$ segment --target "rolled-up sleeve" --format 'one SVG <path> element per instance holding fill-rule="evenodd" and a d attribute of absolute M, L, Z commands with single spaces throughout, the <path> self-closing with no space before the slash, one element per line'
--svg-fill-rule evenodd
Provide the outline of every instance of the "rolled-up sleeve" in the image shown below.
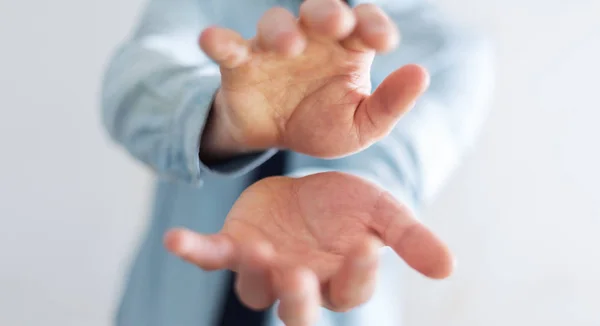
<path fill-rule="evenodd" d="M 214 94 L 220 85 L 220 72 L 218 67 L 200 51 L 197 44 L 198 34 L 212 22 L 206 17 L 212 17 L 210 1 L 182 0 L 150 0 L 134 33 L 114 54 L 106 70 L 102 92 L 102 111 L 104 124 L 110 136 L 136 158 L 152 168 L 160 176 L 195 185 L 201 184 L 203 174 L 212 173 L 227 176 L 236 176 L 247 172 L 268 158 L 274 151 L 243 155 L 218 164 L 206 165 L 200 160 L 199 155 L 202 134 L 211 108 Z"/>

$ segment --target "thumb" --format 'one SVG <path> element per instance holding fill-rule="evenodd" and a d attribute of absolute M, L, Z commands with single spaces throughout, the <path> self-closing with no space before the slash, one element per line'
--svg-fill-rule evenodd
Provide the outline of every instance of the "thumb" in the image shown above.
<path fill-rule="evenodd" d="M 429 85 L 429 76 L 427 72 L 423 67 L 416 65 L 407 65 L 391 73 L 379 86 L 372 95 L 365 99 L 360 105 L 355 113 L 354 121 L 359 138 L 365 143 L 370 143 L 385 137 L 395 125 L 401 116 L 411 109 L 418 97 L 426 90 Z"/>
<path fill-rule="evenodd" d="M 374 216 L 374 229 L 378 234 L 386 245 L 390 247 L 411 267 L 426 276 L 435 279 L 442 279 L 447 277 L 452 274 L 454 268 L 455 262 L 454 258 L 450 250 L 442 240 L 427 227 L 418 221 L 408 207 L 400 203 L 390 193 L 385 193 L 379 199 Z"/>

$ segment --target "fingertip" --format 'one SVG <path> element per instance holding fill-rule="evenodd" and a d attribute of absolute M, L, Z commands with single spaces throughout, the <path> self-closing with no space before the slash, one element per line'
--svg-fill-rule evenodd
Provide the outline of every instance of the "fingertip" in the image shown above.
<path fill-rule="evenodd" d="M 452 274 L 454 263 L 454 258 L 448 246 L 439 239 L 432 231 L 422 224 L 416 222 L 413 224 L 395 228 L 395 230 L 391 229 L 387 232 L 388 236 L 388 240 L 386 241 L 403 260 L 411 267 L 425 276 L 432 279 L 444 279 L 448 277 Z"/>
<path fill-rule="evenodd" d="M 389 23 L 386 31 L 374 31 L 366 38 L 373 38 L 372 45 L 371 45 L 378 53 L 383 54 L 389 53 L 398 47 L 400 43 L 401 39 L 400 33 L 396 25 Z"/>
<path fill-rule="evenodd" d="M 426 69 L 420 65 L 412 64 L 408 64 L 398 69 L 387 76 L 384 80 L 359 108 L 355 116 L 359 131 L 363 134 L 361 139 L 379 139 L 385 136 L 395 125 L 404 114 L 412 109 L 418 99 L 428 88 L 430 78 Z"/>
<path fill-rule="evenodd" d="M 315 290 L 313 289 L 318 289 L 319 285 L 319 281 L 315 273 L 311 270 L 307 268 L 299 268 L 296 272 L 297 277 L 300 284 L 304 284 L 304 286 L 308 289 Z"/>
<path fill-rule="evenodd" d="M 417 220 L 410 208 L 398 201 L 389 193 L 385 192 L 378 198 L 377 209 L 373 214 L 373 229 L 380 237 L 384 244 L 390 247 L 411 267 L 425 276 L 434 279 L 443 279 L 452 274 L 454 263 L 454 258 L 449 247 L 429 228 L 424 224 Z"/>
<path fill-rule="evenodd" d="M 402 116 L 414 107 L 418 99 L 427 89 L 429 82 L 429 76 L 424 68 L 417 65 L 407 65 L 393 72 L 384 79 L 370 96 L 360 104 L 354 115 L 356 128 L 354 129 L 359 133 L 358 137 L 366 147 L 367 146 L 389 134 Z"/>
<path fill-rule="evenodd" d="M 345 312 L 365 302 L 372 296 L 375 286 L 379 261 L 380 251 L 383 245 L 377 237 L 373 236 L 368 238 L 355 249 L 348 257 L 337 274 L 333 276 L 329 284 L 328 299 L 331 309 L 337 312 Z"/>
<path fill-rule="evenodd" d="M 428 88 L 430 84 L 430 75 L 426 68 L 418 64 L 408 64 L 399 69 L 405 74 L 404 78 L 407 80 L 411 80 L 416 87 L 422 92 Z"/>
<path fill-rule="evenodd" d="M 304 25 L 318 34 L 340 40 L 350 35 L 356 26 L 356 17 L 350 8 L 345 4 L 338 0 L 305 0 L 300 7 L 300 17 Z"/>
<path fill-rule="evenodd" d="M 250 56 L 250 51 L 246 42 L 241 35 L 234 31 L 216 26 L 210 26 L 202 31 L 199 37 L 198 42 L 200 47 L 207 55 L 221 66 L 230 69 L 238 67 L 249 60 Z"/>
<path fill-rule="evenodd" d="M 203 269 L 208 271 L 222 269 L 235 269 L 239 259 L 236 247 L 229 237 L 221 234 L 209 235 L 208 236 L 200 234 L 184 229 L 174 229 L 167 232 L 163 238 L 163 242 L 166 249 L 173 254 L 190 263 L 194 264 Z"/>
<path fill-rule="evenodd" d="M 426 276 L 432 279 L 441 280 L 448 278 L 453 274 L 456 268 L 457 264 L 456 260 L 450 250 L 447 246 L 443 245 L 441 249 L 440 257 L 437 262 L 433 263 L 429 268 L 424 270 L 423 273 Z"/>
<path fill-rule="evenodd" d="M 187 230 L 179 228 L 175 228 L 170 230 L 166 232 L 163 238 L 163 243 L 166 249 L 171 252 L 179 255 L 184 253 L 188 249 L 186 243 L 185 238 L 185 234 Z"/>
<path fill-rule="evenodd" d="M 248 245 L 243 251 L 241 261 L 238 268 L 238 278 L 236 284 L 236 290 L 241 301 L 250 308 L 256 310 L 262 310 L 272 305 L 275 300 L 273 286 L 272 268 L 271 263 L 272 249 L 267 243 L 256 243 Z"/>
<path fill-rule="evenodd" d="M 280 298 L 280 303 L 278 311 L 278 315 L 286 325 L 311 325 L 318 319 L 321 302 L 320 295 L 320 287 L 318 278 L 311 270 L 304 268 L 296 268 L 285 273 L 282 280 L 282 284 L 279 285 L 278 297 Z"/>
<path fill-rule="evenodd" d="M 396 48 L 400 41 L 400 34 L 396 25 L 392 22 L 384 11 L 374 4 L 366 3 L 358 5 L 354 8 L 354 12 L 357 18 L 357 26 L 356 31 L 357 35 L 365 46 L 381 53 L 388 52 Z"/>
<path fill-rule="evenodd" d="M 212 39 L 215 34 L 215 30 L 218 28 L 215 26 L 210 26 L 201 31 L 201 32 L 198 38 L 198 43 L 202 49 L 206 48 L 211 42 L 212 44 Z"/>
<path fill-rule="evenodd" d="M 288 272 L 289 276 L 284 280 L 288 283 L 284 287 L 282 291 L 282 297 L 292 298 L 304 297 L 310 295 L 313 290 L 318 287 L 318 280 L 314 272 L 307 268 L 300 267 Z"/>
<path fill-rule="evenodd" d="M 219 49 L 222 45 L 223 41 L 223 31 L 221 27 L 215 26 L 209 26 L 203 30 L 200 34 L 198 39 L 198 43 L 202 51 L 208 54 L 207 55 L 211 56 L 219 55 Z"/>
<path fill-rule="evenodd" d="M 386 53 L 391 51 L 395 49 L 400 45 L 402 38 L 401 32 L 400 31 L 396 25 L 392 23 L 390 23 L 391 27 L 391 31 L 388 35 L 385 45 L 381 50 L 380 52 L 382 53 Z"/>
<path fill-rule="evenodd" d="M 257 40 L 259 48 L 265 51 L 271 51 L 286 56 L 295 56 L 303 52 L 306 46 L 306 40 L 299 27 L 293 14 L 286 9 L 281 7 L 275 7 L 268 10 L 259 21 L 257 27 Z"/>

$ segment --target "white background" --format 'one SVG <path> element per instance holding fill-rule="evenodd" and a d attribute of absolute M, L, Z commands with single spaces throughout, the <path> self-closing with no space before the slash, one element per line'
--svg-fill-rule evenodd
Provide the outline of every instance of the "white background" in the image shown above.
<path fill-rule="evenodd" d="M 498 76 L 493 112 L 475 149 L 427 212 L 425 219 L 449 241 L 459 258 L 458 273 L 446 282 L 430 282 L 411 273 L 407 297 L 407 325 L 431 326 L 520 325 L 600 325 L 600 209 L 598 204 L 600 119 L 600 21 L 600 1 L 482 0 L 441 0 L 453 16 L 487 32 L 497 42 Z M 101 71 L 110 51 L 127 33 L 142 2 L 138 0 L 77 1 L 73 0 L 33 1 L 0 0 L 0 239 L 0 326 L 61 325 L 108 326 L 128 257 L 143 227 L 151 175 L 108 142 L 99 123 L 98 94 Z"/>

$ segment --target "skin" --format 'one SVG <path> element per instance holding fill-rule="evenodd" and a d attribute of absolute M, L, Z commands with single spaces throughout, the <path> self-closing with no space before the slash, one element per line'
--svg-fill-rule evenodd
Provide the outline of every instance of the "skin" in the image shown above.
<path fill-rule="evenodd" d="M 428 75 L 421 67 L 411 64 L 391 73 L 374 92 L 370 94 L 370 66 L 375 53 L 391 50 L 399 41 L 398 31 L 386 15 L 374 5 L 366 4 L 351 9 L 339 0 L 306 0 L 301 6 L 299 20 L 282 8 L 270 9 L 258 23 L 256 39 L 244 40 L 234 31 L 211 26 L 200 35 L 201 49 L 221 66 L 222 86 L 216 95 L 212 115 L 202 138 L 202 159 L 221 158 L 245 152 L 275 147 L 284 148 L 323 158 L 343 156 L 359 151 L 386 135 L 428 86 Z M 236 290 L 242 302 L 253 309 L 265 309 L 279 299 L 279 316 L 287 326 L 309 326 L 317 320 L 320 305 L 336 311 L 347 311 L 367 301 L 372 295 L 376 278 L 379 250 L 384 245 L 390 247 L 413 268 L 428 277 L 439 279 L 451 275 L 454 261 L 447 247 L 390 194 L 363 179 L 345 173 L 327 172 L 299 178 L 275 177 L 261 180 L 245 190 L 229 212 L 223 228 L 218 234 L 204 235 L 182 229 L 170 230 L 165 237 L 165 246 L 170 252 L 207 271 L 229 269 L 237 272 Z"/>
<path fill-rule="evenodd" d="M 237 288 L 241 301 L 253 309 L 262 309 L 271 305 L 275 299 L 280 299 L 279 315 L 287 325 L 310 325 L 315 321 L 320 303 L 334 311 L 346 311 L 367 301 L 373 293 L 379 250 L 383 245 L 389 246 L 413 268 L 430 278 L 444 278 L 451 273 L 453 263 L 448 248 L 429 230 L 414 218 L 410 211 L 382 189 L 356 176 L 337 172 L 326 172 L 301 178 L 273 177 L 257 182 L 245 191 L 233 206 L 220 233 L 213 235 L 202 235 L 186 230 L 173 230 L 166 235 L 165 244 L 170 251 L 205 270 L 229 269 L 238 272 Z"/>
<path fill-rule="evenodd" d="M 221 65 L 222 85 L 215 97 L 213 116 L 202 139 L 203 157 L 221 157 L 243 152 L 256 151 L 268 148 L 284 148 L 310 155 L 325 158 L 340 157 L 360 151 L 388 134 L 402 115 L 410 109 L 415 101 L 427 88 L 429 80 L 427 72 L 418 65 L 407 65 L 390 74 L 371 95 L 370 66 L 376 53 L 393 49 L 398 44 L 399 34 L 395 26 L 381 9 L 371 4 L 364 4 L 351 9 L 339 0 L 307 0 L 301 5 L 299 20 L 283 8 L 271 8 L 258 23 L 256 38 L 245 41 L 237 32 L 212 26 L 201 33 L 200 46 L 205 53 Z"/>

